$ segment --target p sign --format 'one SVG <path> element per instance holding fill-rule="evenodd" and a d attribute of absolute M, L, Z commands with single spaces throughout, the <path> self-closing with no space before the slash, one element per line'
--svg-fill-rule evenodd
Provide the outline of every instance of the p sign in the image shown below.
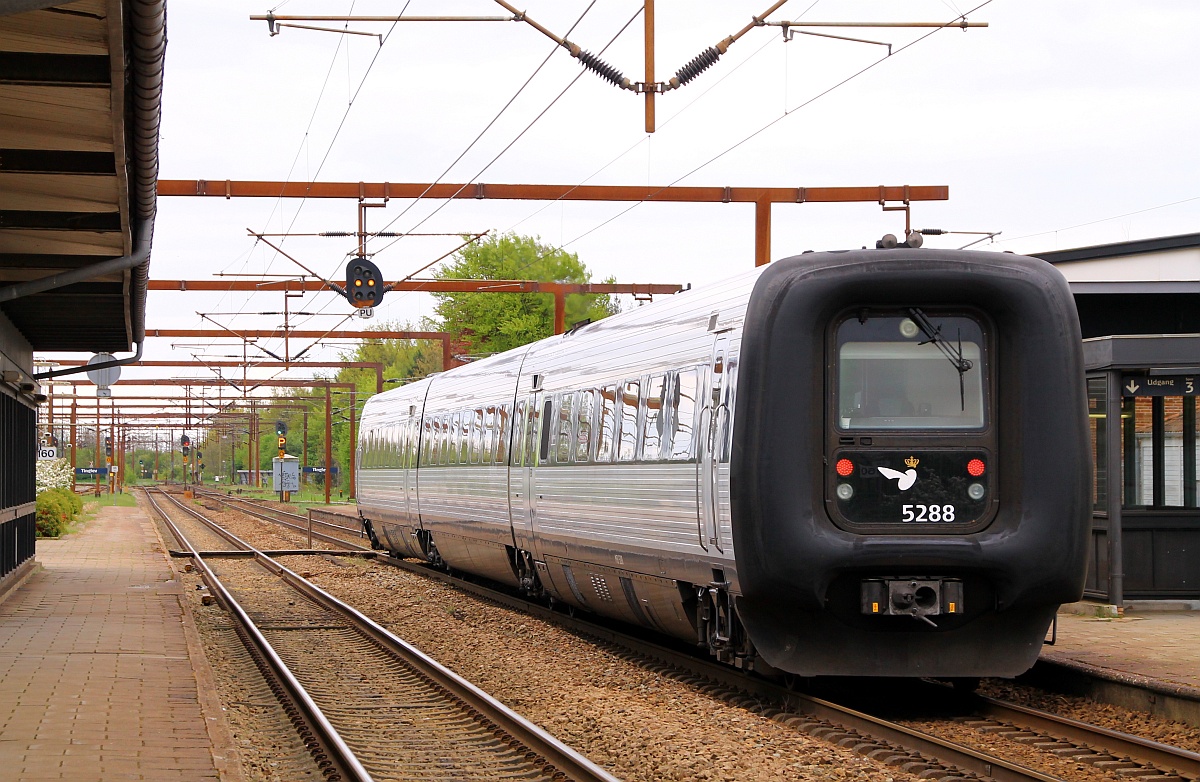
<path fill-rule="evenodd" d="M 58 457 L 57 447 L 53 446 L 43 446 L 38 447 L 38 460 L 56 460 Z"/>

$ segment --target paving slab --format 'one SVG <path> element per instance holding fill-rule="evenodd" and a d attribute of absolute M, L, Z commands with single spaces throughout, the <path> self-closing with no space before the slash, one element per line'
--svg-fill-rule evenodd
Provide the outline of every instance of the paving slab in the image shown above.
<path fill-rule="evenodd" d="M 1089 616 L 1075 605 L 1058 614 L 1057 639 L 1055 645 L 1044 647 L 1042 658 L 1056 662 L 1081 664 L 1110 672 L 1116 680 L 1144 678 L 1172 689 L 1193 691 L 1200 698 L 1200 611 L 1142 611 L 1126 610 L 1123 617 Z"/>
<path fill-rule="evenodd" d="M 208 694 L 201 691 L 192 655 L 203 656 L 195 642 L 189 644 L 189 622 L 180 591 L 150 517 L 139 507 L 103 506 L 83 530 L 56 540 L 38 540 L 36 558 L 42 568 L 0 605 L 0 777 L 13 780 L 218 779 L 227 764 L 225 748 L 214 748 L 209 722 L 216 718 L 201 707 Z"/>

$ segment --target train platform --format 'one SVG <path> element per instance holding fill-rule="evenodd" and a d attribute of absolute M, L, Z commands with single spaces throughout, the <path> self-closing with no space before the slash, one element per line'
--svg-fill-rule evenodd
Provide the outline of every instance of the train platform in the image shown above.
<path fill-rule="evenodd" d="M 36 558 L 41 568 L 0 603 L 0 770 L 0 777 L 16 780 L 192 780 L 241 778 L 236 762 L 229 764 L 227 748 L 232 746 L 197 635 L 151 519 L 140 507 L 105 506 L 82 530 L 57 540 L 38 540 Z"/>
<path fill-rule="evenodd" d="M 1194 601 L 1133 601 L 1119 614 L 1114 607 L 1080 602 L 1059 609 L 1054 645 L 1044 646 L 1039 663 L 1029 677 L 1039 685 L 1145 711 L 1193 725 L 1200 725 L 1200 604 Z"/>

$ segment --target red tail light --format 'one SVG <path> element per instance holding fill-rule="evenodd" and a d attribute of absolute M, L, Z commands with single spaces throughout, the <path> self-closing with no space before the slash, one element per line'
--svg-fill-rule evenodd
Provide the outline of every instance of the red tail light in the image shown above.
<path fill-rule="evenodd" d="M 854 465 L 851 460 L 844 458 L 837 461 L 835 468 L 838 475 L 842 477 L 849 477 L 854 471 Z"/>
<path fill-rule="evenodd" d="M 979 459 L 971 459 L 967 465 L 967 472 L 973 477 L 980 477 L 985 471 L 985 465 L 983 461 Z"/>

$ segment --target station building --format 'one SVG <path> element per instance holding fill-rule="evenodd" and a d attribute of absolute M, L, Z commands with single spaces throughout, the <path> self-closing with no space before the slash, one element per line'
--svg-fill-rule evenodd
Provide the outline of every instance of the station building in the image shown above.
<path fill-rule="evenodd" d="M 1127 599 L 1200 600 L 1200 510 L 1197 503 L 1197 436 L 1196 397 L 1200 383 L 1200 233 L 1035 254 L 1058 267 L 1069 280 L 1079 311 L 1084 347 L 1093 452 L 1093 514 L 1087 594 L 1118 606 Z"/>
<path fill-rule="evenodd" d="M 155 211 L 163 64 L 166 41 L 164 0 L 7 0 L 0 4 L 0 595 L 32 571 L 35 540 L 35 461 L 38 432 L 37 411 L 51 373 L 35 372 L 33 352 L 140 352 L 145 333 L 145 298 Z"/>

